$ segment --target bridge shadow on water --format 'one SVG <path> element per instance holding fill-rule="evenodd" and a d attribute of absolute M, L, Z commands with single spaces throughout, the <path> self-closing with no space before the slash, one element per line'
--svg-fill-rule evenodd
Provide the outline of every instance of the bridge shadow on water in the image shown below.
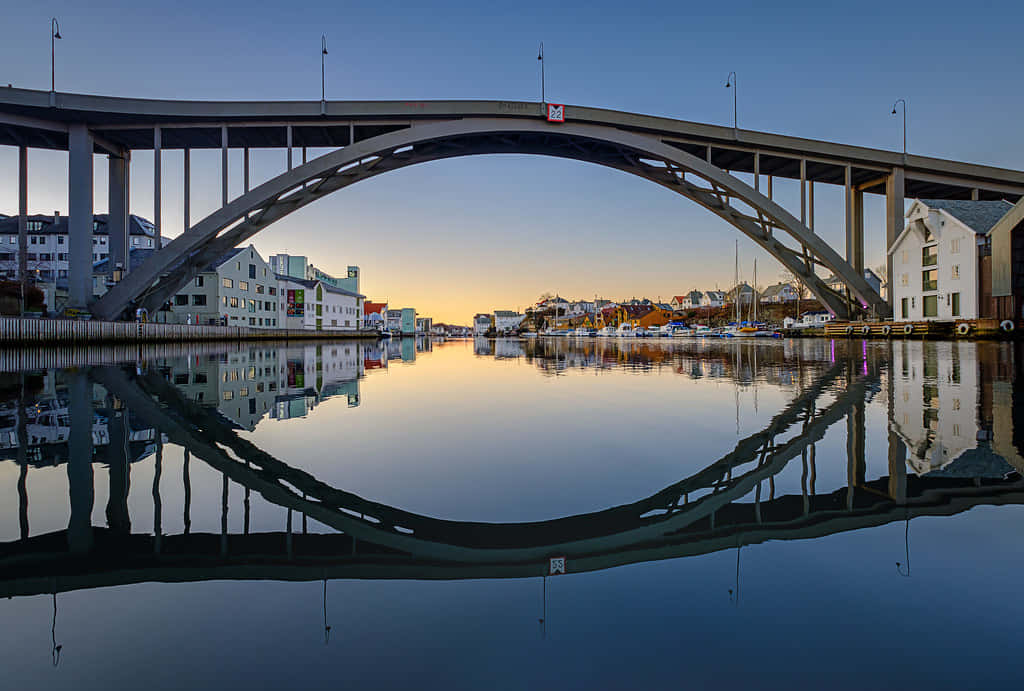
<path fill-rule="evenodd" d="M 889 475 L 867 480 L 865 456 L 865 405 L 884 390 L 883 379 L 893 366 L 890 350 L 850 348 L 824 362 L 762 430 L 739 440 L 733 449 L 718 459 L 708 459 L 701 470 L 637 501 L 590 513 L 528 523 L 491 523 L 442 520 L 374 502 L 330 485 L 264 451 L 238 433 L 237 425 L 182 393 L 167 368 L 110 365 L 86 367 L 67 374 L 70 420 L 68 459 L 70 519 L 67 529 L 30 536 L 23 478 L 19 488 L 21 538 L 0 544 L 0 596 L 26 596 L 143 582 L 187 582 L 220 579 L 274 579 L 278 580 L 522 578 L 598 570 L 625 564 L 706 554 L 774 540 L 810 539 L 925 516 L 953 515 L 979 505 L 1024 504 L 1024 480 L 1013 468 L 969 475 L 907 473 L 903 439 L 889 431 Z M 125 429 L 131 417 L 157 430 L 157 474 L 164 440 L 184 448 L 184 531 L 179 534 L 163 534 L 159 524 L 164 509 L 156 483 L 153 490 L 154 534 L 132 532 L 126 493 L 112 492 L 106 511 L 107 526 L 93 526 L 93 407 L 92 386 L 101 385 L 119 415 L 111 417 L 111 440 L 98 460 L 110 464 L 112 488 L 139 452 Z M 221 475 L 223 483 L 221 533 L 190 531 L 190 464 L 195 459 Z M 831 428 L 846 421 L 848 484 L 825 493 L 816 488 L 816 445 Z M 288 523 L 281 531 L 250 532 L 250 493 L 286 510 Z M 243 531 L 228 532 L 228 482 L 245 488 Z M 800 493 L 776 493 L 775 476 L 793 463 L 800 469 Z M 529 355 L 544 366 L 560 363 L 545 345 L 533 345 Z M 334 531 L 315 535 L 292 527 L 310 517 Z"/>

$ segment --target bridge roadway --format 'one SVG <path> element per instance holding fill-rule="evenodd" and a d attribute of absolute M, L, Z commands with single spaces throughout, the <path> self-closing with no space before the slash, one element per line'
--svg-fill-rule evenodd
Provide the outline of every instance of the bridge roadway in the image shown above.
<path fill-rule="evenodd" d="M 99 318 L 117 318 L 136 306 L 159 307 L 211 259 L 297 209 L 357 181 L 408 165 L 464 155 L 523 153 L 564 157 L 599 164 L 643 177 L 695 201 L 743 232 L 803 280 L 822 303 L 842 318 L 867 312 L 884 317 L 892 309 L 864 279 L 864 193 L 886 195 L 886 244 L 903 229 L 903 197 L 1016 200 L 1024 194 L 1024 172 L 779 135 L 573 105 L 565 106 L 565 123 L 546 122 L 543 103 L 497 101 L 333 102 L 209 102 L 144 100 L 10 89 L 0 89 L 0 144 L 70 150 L 70 280 L 71 303 L 85 306 L 91 298 L 91 244 L 77 238 L 91 233 L 92 153 L 109 154 L 111 226 L 121 229 L 129 215 L 127 182 L 131 150 L 154 150 L 154 222 L 161 235 L 161 151 L 179 148 L 185 152 L 184 232 L 90 307 Z M 189 214 L 189 150 L 221 148 L 222 207 L 194 225 Z M 838 184 L 845 188 L 846 259 L 815 234 L 814 184 Z M 251 189 L 248 150 L 265 146 L 287 150 L 287 171 Z M 778 177 L 800 180 L 800 211 L 789 212 L 773 200 L 772 180 Z M 229 200 L 228 153 L 232 147 L 244 150 L 242 196 Z M 111 272 L 117 263 L 127 266 L 128 241 L 119 230 L 111 235 Z M 832 290 L 816 272 L 829 271 L 847 287 L 844 294 Z M 307 148 L 338 149 L 307 162 Z M 752 187 L 732 174 L 753 173 Z M 22 163 L 19 186 L 25 191 L 27 164 Z M 294 165 L 293 149 L 302 150 L 302 164 Z"/>

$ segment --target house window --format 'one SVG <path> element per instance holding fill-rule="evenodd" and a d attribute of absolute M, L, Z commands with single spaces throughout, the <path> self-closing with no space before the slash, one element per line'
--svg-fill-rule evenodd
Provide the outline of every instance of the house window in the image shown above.
<path fill-rule="evenodd" d="M 937 269 L 931 269 L 922 272 L 922 291 L 926 292 L 937 290 Z"/>
<path fill-rule="evenodd" d="M 43 221 L 37 220 L 28 220 L 27 223 L 27 231 L 41 231 L 43 228 Z"/>
<path fill-rule="evenodd" d="M 951 278 L 955 280 L 960 279 L 960 267 L 957 263 L 951 266 Z"/>
<path fill-rule="evenodd" d="M 256 310 L 256 301 L 254 300 L 248 300 L 247 303 L 248 311 L 251 312 L 255 312 Z"/>
<path fill-rule="evenodd" d="M 959 292 L 951 293 L 951 303 L 952 317 L 960 316 L 961 312 L 960 299 L 961 295 Z"/>
<path fill-rule="evenodd" d="M 133 237 L 131 243 L 134 246 L 138 246 L 139 244 L 139 238 L 137 237 Z"/>
<path fill-rule="evenodd" d="M 239 301 L 237 297 L 231 297 L 230 300 L 230 306 L 236 309 L 239 305 Z"/>
<path fill-rule="evenodd" d="M 268 294 L 272 296 L 276 295 L 276 288 L 271 286 L 272 287 L 268 287 Z"/>
<path fill-rule="evenodd" d="M 174 304 L 178 306 L 188 305 L 188 295 L 178 294 L 180 295 L 175 295 L 175 300 Z"/>
<path fill-rule="evenodd" d="M 194 287 L 204 287 L 204 277 L 202 276 L 196 276 L 194 285 L 196 286 Z"/>
<path fill-rule="evenodd" d="M 34 245 L 38 244 L 37 241 L 38 240 L 37 236 L 31 236 L 30 239 L 30 244 Z"/>
<path fill-rule="evenodd" d="M 60 236 L 57 236 L 57 244 L 60 245 L 64 245 L 66 237 L 62 235 L 58 235 Z"/>
<path fill-rule="evenodd" d="M 904 286 L 909 286 L 909 274 L 905 273 L 901 275 L 901 285 Z"/>
<path fill-rule="evenodd" d="M 901 299 L 901 316 L 904 320 L 909 318 L 909 311 L 908 298 L 905 297 Z"/>
<path fill-rule="evenodd" d="M 249 278 L 254 279 L 256 278 L 256 268 L 255 264 L 249 264 L 248 267 Z"/>
<path fill-rule="evenodd" d="M 936 247 L 932 246 L 922 248 L 922 267 L 935 266 L 937 263 L 937 256 Z"/>
<path fill-rule="evenodd" d="M 923 308 L 923 315 L 925 318 L 930 317 L 936 317 L 938 310 L 938 303 L 936 295 L 931 295 L 927 296 L 923 296 L 923 300 L 922 304 Z"/>
<path fill-rule="evenodd" d="M 249 289 L 249 285 L 247 281 L 239 281 L 238 288 L 243 291 L 248 291 Z"/>
<path fill-rule="evenodd" d="M 223 280 L 222 278 L 222 286 L 225 288 L 233 288 L 234 284 L 233 279 L 228 278 L 224 278 Z"/>
<path fill-rule="evenodd" d="M 955 238 L 951 239 L 950 246 L 950 251 L 954 254 L 959 253 L 960 249 L 960 238 Z"/>
<path fill-rule="evenodd" d="M 194 294 L 192 300 L 192 304 L 195 306 L 207 306 L 207 296 L 204 294 Z"/>

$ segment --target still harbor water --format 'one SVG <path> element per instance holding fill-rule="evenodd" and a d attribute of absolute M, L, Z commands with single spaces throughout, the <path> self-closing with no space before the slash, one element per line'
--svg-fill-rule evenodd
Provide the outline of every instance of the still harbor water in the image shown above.
<path fill-rule="evenodd" d="M 11 689 L 436 688 L 453 689 L 602 688 L 1022 688 L 1024 677 L 1017 662 L 1024 611 L 1020 590 L 1024 563 L 1024 388 L 1021 344 L 923 342 L 564 340 L 393 341 L 380 345 L 354 343 L 0 353 L 0 686 Z"/>

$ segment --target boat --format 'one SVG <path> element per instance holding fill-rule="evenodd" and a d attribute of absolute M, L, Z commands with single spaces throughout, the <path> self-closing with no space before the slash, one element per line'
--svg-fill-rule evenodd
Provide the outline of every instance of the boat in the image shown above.
<path fill-rule="evenodd" d="M 389 339 L 393 336 L 392 332 L 386 328 L 384 328 L 379 331 L 379 338 Z"/>
<path fill-rule="evenodd" d="M 686 326 L 676 327 L 671 334 L 673 338 L 683 338 L 692 337 L 694 334 L 694 330 Z"/>
<path fill-rule="evenodd" d="M 632 325 L 628 323 L 624 322 L 619 325 L 616 331 L 616 336 L 621 337 L 633 337 L 635 334 Z"/>
<path fill-rule="evenodd" d="M 592 329 L 584 327 L 578 327 L 573 331 L 573 335 L 577 337 L 589 337 L 597 333 Z"/>
<path fill-rule="evenodd" d="M 598 331 L 597 335 L 601 337 L 616 337 L 616 331 L 615 327 L 609 326 L 605 326 Z"/>

